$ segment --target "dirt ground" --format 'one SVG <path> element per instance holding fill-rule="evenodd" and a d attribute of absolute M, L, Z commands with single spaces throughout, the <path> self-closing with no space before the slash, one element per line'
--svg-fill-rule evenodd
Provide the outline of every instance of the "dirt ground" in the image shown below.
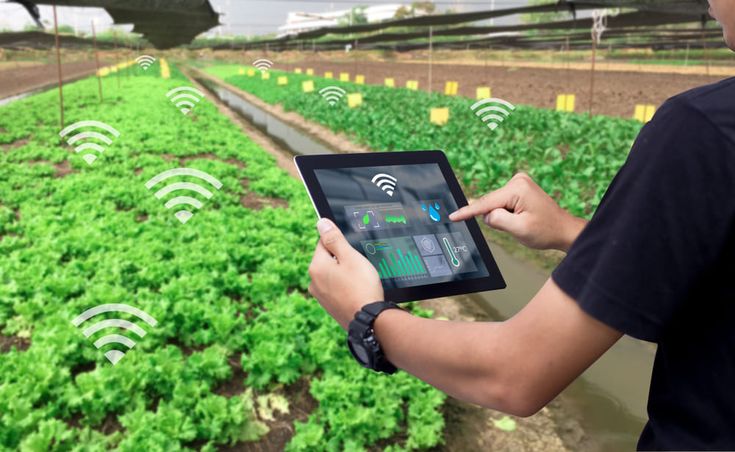
<path fill-rule="evenodd" d="M 56 65 L 29 65 L 25 67 L 6 67 L 6 69 L 0 71 L 0 99 L 9 97 L 29 91 L 42 88 L 56 82 L 57 78 L 57 70 Z M 65 81 L 73 80 L 94 73 L 96 69 L 95 61 L 79 61 L 77 62 L 62 64 L 62 73 Z M 105 65 L 101 62 L 101 66 Z"/>
<path fill-rule="evenodd" d="M 516 104 L 522 104 L 545 108 L 555 108 L 557 94 L 571 93 L 576 95 L 576 112 L 585 112 L 589 110 L 591 78 L 590 71 L 537 68 L 501 67 L 490 65 L 460 65 L 434 64 L 432 78 L 432 90 L 443 92 L 445 81 L 458 81 L 460 95 L 474 98 L 476 86 L 491 86 L 493 96 L 502 98 Z M 595 73 L 593 113 L 631 118 L 636 104 L 652 104 L 659 106 L 669 97 L 689 89 L 721 80 L 726 77 L 719 76 L 668 74 L 609 71 L 600 70 Z M 349 72 L 352 78 L 356 74 L 364 75 L 368 84 L 382 84 L 386 76 L 395 78 L 396 86 L 403 87 L 407 80 L 418 80 L 420 89 L 426 89 L 428 85 L 428 65 L 416 63 L 362 61 L 346 62 L 331 62 L 315 57 L 306 61 L 276 64 L 277 68 L 292 70 L 296 67 L 314 68 L 317 75 L 322 76 L 325 71 L 332 71 L 336 79 L 340 72 Z"/>

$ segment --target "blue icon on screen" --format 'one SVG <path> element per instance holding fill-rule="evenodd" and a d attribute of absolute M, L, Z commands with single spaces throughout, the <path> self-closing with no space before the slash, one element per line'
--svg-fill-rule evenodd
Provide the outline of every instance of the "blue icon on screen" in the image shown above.
<path fill-rule="evenodd" d="M 441 222 L 441 216 L 439 212 L 440 206 L 438 202 L 430 202 L 428 205 L 424 203 L 421 204 L 421 209 L 426 212 L 428 212 L 429 218 L 435 222 Z"/>

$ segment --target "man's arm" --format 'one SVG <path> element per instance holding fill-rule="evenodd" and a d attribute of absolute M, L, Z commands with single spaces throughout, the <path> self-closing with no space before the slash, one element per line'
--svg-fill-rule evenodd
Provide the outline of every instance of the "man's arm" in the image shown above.
<path fill-rule="evenodd" d="M 455 397 L 516 415 L 525 416 L 533 414 L 553 398 L 620 338 L 621 334 L 584 313 L 577 305 L 550 280 L 523 310 L 505 322 L 450 322 L 418 318 L 406 312 L 386 310 L 375 320 L 376 335 L 386 355 L 393 364 Z M 355 314 L 365 304 L 383 299 L 383 293 L 377 272 L 369 262 L 347 242 L 339 229 L 330 220 L 322 219 L 318 225 L 321 237 L 309 270 L 312 280 L 309 290 L 345 330 Z"/>
<path fill-rule="evenodd" d="M 416 317 L 406 312 L 391 310 L 384 311 L 376 320 L 375 327 L 378 339 L 390 361 L 397 366 L 456 398 L 515 415 L 526 416 L 532 415 L 546 405 L 618 340 L 622 334 L 584 313 L 574 300 L 569 298 L 550 278 L 535 297 L 516 315 L 504 322 L 462 322 L 440 321 Z"/>
<path fill-rule="evenodd" d="M 418 318 L 404 311 L 388 310 L 380 314 L 375 323 L 377 337 L 389 360 L 397 366 L 455 397 L 516 415 L 532 415 L 551 400 L 619 339 L 622 334 L 588 315 L 550 279 L 525 308 L 509 320 L 502 322 L 452 322 Z M 525 174 L 517 174 L 503 187 L 451 215 L 452 220 L 459 222 L 480 214 L 489 226 L 506 231 L 527 245 L 536 248 L 556 248 L 566 251 L 587 223 L 565 212 Z M 309 270 L 312 281 L 309 290 L 344 329 L 364 304 L 383 299 L 383 292 L 377 272 L 371 264 L 345 240 L 344 236 L 331 221 L 323 219 L 317 224 L 321 237 Z"/>

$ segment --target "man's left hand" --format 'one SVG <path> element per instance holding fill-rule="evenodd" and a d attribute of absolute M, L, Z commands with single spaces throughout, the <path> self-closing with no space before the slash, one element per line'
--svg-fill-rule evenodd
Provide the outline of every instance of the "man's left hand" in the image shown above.
<path fill-rule="evenodd" d="M 309 268 L 309 274 L 312 280 L 308 290 L 329 314 L 337 320 L 344 329 L 348 328 L 349 323 L 357 312 L 366 304 L 377 301 L 384 301 L 384 292 L 377 271 L 369 261 L 349 244 L 342 233 L 333 222 L 323 217 L 316 225 L 321 237 Z"/>

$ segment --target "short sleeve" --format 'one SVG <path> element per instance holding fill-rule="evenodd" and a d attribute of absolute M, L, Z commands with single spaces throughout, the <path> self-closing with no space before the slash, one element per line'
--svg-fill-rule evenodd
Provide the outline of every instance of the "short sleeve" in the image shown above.
<path fill-rule="evenodd" d="M 733 144 L 698 110 L 682 101 L 672 100 L 665 104 L 640 133 L 625 163 L 612 182 L 593 217 L 551 276 L 557 285 L 577 302 L 585 312 L 623 333 L 640 339 L 657 342 L 693 294 L 697 285 L 716 263 L 731 235 L 735 197 L 735 164 Z"/>

